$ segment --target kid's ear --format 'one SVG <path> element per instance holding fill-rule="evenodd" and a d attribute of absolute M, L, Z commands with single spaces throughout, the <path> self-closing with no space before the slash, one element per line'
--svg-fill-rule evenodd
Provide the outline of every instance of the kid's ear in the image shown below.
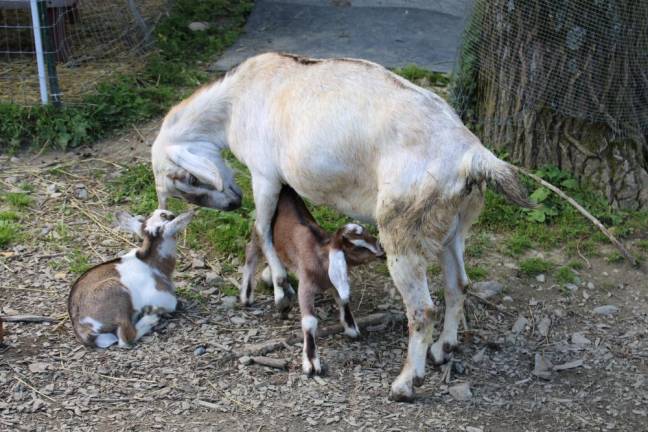
<path fill-rule="evenodd" d="M 345 256 L 341 250 L 332 248 L 329 252 L 329 266 L 328 271 L 329 279 L 336 289 L 341 300 L 348 301 L 350 296 L 350 287 L 348 275 L 348 269 Z"/>
<path fill-rule="evenodd" d="M 139 236 L 140 238 L 143 237 L 143 224 L 145 220 L 142 216 L 133 216 L 123 211 L 119 211 L 114 214 L 117 220 L 117 226 L 121 229 L 135 234 Z"/>
<path fill-rule="evenodd" d="M 174 218 L 174 219 L 165 226 L 165 233 L 168 234 L 173 235 L 179 231 L 185 228 L 190 222 L 195 214 L 195 210 L 191 210 L 191 211 L 183 213 Z"/>

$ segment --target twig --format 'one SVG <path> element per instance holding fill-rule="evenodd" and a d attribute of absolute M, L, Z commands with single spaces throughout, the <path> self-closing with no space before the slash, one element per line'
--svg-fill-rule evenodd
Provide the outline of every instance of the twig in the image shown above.
<path fill-rule="evenodd" d="M 286 369 L 289 363 L 289 360 L 283 359 L 278 359 L 262 356 L 256 356 L 251 358 L 252 362 L 262 366 L 272 367 L 278 369 Z"/>
<path fill-rule="evenodd" d="M 63 370 L 76 373 L 81 373 L 89 375 L 94 375 L 109 379 L 119 381 L 136 382 L 140 382 L 156 384 L 158 383 L 155 381 L 142 379 L 130 378 L 113 377 L 113 376 L 96 373 L 82 370 L 72 369 L 64 367 L 59 368 Z"/>
<path fill-rule="evenodd" d="M 499 312 L 509 316 L 509 317 L 513 317 L 515 316 L 511 313 L 501 308 L 497 305 L 493 303 L 488 300 L 481 297 L 475 293 L 468 290 L 467 294 L 475 298 L 480 302 L 488 306 L 489 306 Z"/>
<path fill-rule="evenodd" d="M 0 316 L 0 319 L 5 322 L 20 322 L 37 323 L 41 323 L 46 322 L 50 323 L 59 321 L 59 319 L 54 318 L 50 317 L 26 314 L 20 315 L 8 315 Z"/>
<path fill-rule="evenodd" d="M 592 267 L 590 262 L 581 252 L 579 247 L 580 245 L 581 240 L 579 239 L 576 246 L 577 252 L 577 253 L 581 259 L 582 259 L 586 262 L 588 270 L 589 269 L 593 268 Z"/>
<path fill-rule="evenodd" d="M 21 383 L 26 386 L 33 390 L 35 392 L 52 402 L 57 402 L 56 400 L 48 396 L 41 392 L 33 386 L 28 383 L 20 378 L 14 374 L 14 378 Z"/>
<path fill-rule="evenodd" d="M 638 266 L 638 261 L 623 245 L 620 241 L 616 239 L 598 219 L 592 215 L 573 199 L 558 188 L 550 183 L 522 168 L 518 167 L 513 167 L 518 170 L 518 171 L 534 180 L 558 195 L 569 203 L 579 211 L 584 216 L 588 219 L 616 246 L 624 257 L 634 266 Z"/>

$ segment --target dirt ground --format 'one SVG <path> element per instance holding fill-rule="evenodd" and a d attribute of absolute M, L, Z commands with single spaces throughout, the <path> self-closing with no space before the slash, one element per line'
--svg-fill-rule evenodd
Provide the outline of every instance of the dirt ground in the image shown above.
<path fill-rule="evenodd" d="M 74 153 L 0 159 L 0 188 L 11 190 L 23 181 L 32 185 L 34 202 L 24 223 L 31 235 L 0 251 L 0 307 L 2 315 L 35 314 L 62 319 L 52 323 L 6 323 L 5 345 L 0 348 L 0 430 L 56 431 L 61 430 L 295 431 L 310 430 L 337 431 L 639 431 L 648 429 L 648 285 L 645 274 L 623 263 L 611 264 L 601 258 L 589 259 L 591 267 L 579 271 L 580 282 L 566 290 L 546 275 L 545 281 L 520 276 L 515 260 L 492 251 L 473 261 L 489 270 L 489 279 L 503 284 L 503 291 L 484 302 L 471 295 L 467 302 L 468 330 L 462 331 L 462 347 L 448 367 L 431 366 L 413 404 L 389 402 L 388 391 L 404 360 L 408 334 L 404 324 L 377 324 L 365 329 L 357 341 L 338 335 L 318 339 L 321 358 L 328 367 L 328 376 L 311 380 L 301 374 L 301 346 L 288 345 L 266 356 L 290 360 L 288 370 L 242 364 L 237 355 L 250 345 L 288 336 L 300 328 L 297 310 L 285 321 L 276 314 L 269 293 L 259 293 L 256 306 L 242 309 L 232 297 L 222 297 L 222 288 L 237 281 L 221 275 L 222 264 L 202 251 L 182 248 L 176 276 L 177 285 L 198 294 L 182 300 L 184 309 L 165 320 L 133 349 L 90 350 L 77 342 L 66 318 L 66 298 L 76 275 L 60 264 L 73 248 L 80 249 L 96 263 L 124 252 L 135 239 L 113 230 L 105 216 L 118 209 L 109 204 L 105 182 L 119 174 L 125 165 L 148 160 L 148 150 L 159 123 L 154 121 L 120 137 Z M 383 311 L 402 313 L 401 301 L 388 277 L 374 266 L 353 273 L 353 301 L 356 318 Z M 332 299 L 326 295 L 317 302 L 321 326 L 336 324 L 337 313 Z M 561 264 L 567 262 L 559 247 L 543 256 Z M 615 305 L 615 314 L 596 314 L 595 307 Z M 433 292 L 443 286 L 440 275 L 430 278 Z M 471 391 L 458 394 L 465 382 Z M 54 229 L 60 221 L 68 230 Z"/>

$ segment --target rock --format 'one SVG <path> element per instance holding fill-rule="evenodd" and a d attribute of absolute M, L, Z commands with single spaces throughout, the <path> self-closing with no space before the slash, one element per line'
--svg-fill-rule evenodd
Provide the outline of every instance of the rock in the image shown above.
<path fill-rule="evenodd" d="M 221 301 L 222 303 L 221 304 L 224 309 L 233 309 L 236 305 L 238 301 L 238 298 L 234 296 L 224 296 L 226 297 L 222 297 Z"/>
<path fill-rule="evenodd" d="M 196 269 L 200 269 L 205 268 L 205 261 L 199 258 L 194 258 L 192 261 L 192 268 Z"/>
<path fill-rule="evenodd" d="M 583 366 L 583 360 L 581 359 L 577 359 L 579 360 L 576 360 L 559 365 L 554 366 L 553 369 L 555 371 L 559 371 L 571 369 L 581 367 Z"/>
<path fill-rule="evenodd" d="M 551 324 L 551 319 L 545 316 L 542 319 L 537 326 L 538 331 L 543 337 L 547 337 L 548 335 Z"/>
<path fill-rule="evenodd" d="M 48 185 L 46 190 L 49 195 L 52 195 L 58 192 L 58 185 L 54 183 L 52 183 Z"/>
<path fill-rule="evenodd" d="M 194 356 L 200 356 L 206 353 L 206 348 L 203 346 L 199 346 L 193 351 Z"/>
<path fill-rule="evenodd" d="M 35 373 L 42 373 L 47 372 L 51 365 L 48 363 L 40 362 L 30 363 L 29 368 L 30 372 Z"/>
<path fill-rule="evenodd" d="M 618 307 L 614 305 L 603 305 L 605 306 L 600 306 L 593 309 L 593 313 L 599 315 L 610 315 L 614 314 L 618 312 Z"/>
<path fill-rule="evenodd" d="M 588 284 L 586 285 L 588 289 L 592 290 L 596 287 L 595 286 L 591 281 L 586 283 Z"/>
<path fill-rule="evenodd" d="M 483 429 L 481 428 L 469 426 L 468 425 L 465 429 L 466 432 L 483 432 Z"/>
<path fill-rule="evenodd" d="M 230 320 L 233 324 L 240 325 L 241 325 L 247 322 L 246 319 L 242 317 L 234 316 L 235 317 L 231 317 Z"/>
<path fill-rule="evenodd" d="M 538 274 L 535 279 L 539 282 L 544 283 L 546 281 L 546 277 L 545 274 Z"/>
<path fill-rule="evenodd" d="M 465 372 L 465 367 L 462 362 L 457 360 L 453 360 L 452 363 L 452 371 L 459 375 L 463 375 Z"/>
<path fill-rule="evenodd" d="M 507 295 L 508 296 L 504 296 L 502 300 L 505 302 L 513 302 L 513 298 L 511 296 Z"/>
<path fill-rule="evenodd" d="M 206 22 L 191 22 L 188 26 L 188 28 L 192 31 L 196 32 L 201 31 L 205 31 L 209 29 L 210 28 L 210 24 Z"/>
<path fill-rule="evenodd" d="M 542 379 L 546 380 L 550 380 L 551 376 L 551 373 L 553 366 L 549 360 L 545 358 L 542 354 L 536 352 L 535 358 L 535 362 L 534 369 L 532 372 L 532 374 Z"/>
<path fill-rule="evenodd" d="M 461 401 L 466 401 L 471 399 L 473 395 L 472 394 L 469 383 L 460 383 L 462 384 L 455 385 L 449 388 L 449 392 L 452 397 L 456 400 Z"/>
<path fill-rule="evenodd" d="M 475 363 L 479 363 L 484 359 L 486 348 L 484 347 L 472 357 L 472 361 Z"/>
<path fill-rule="evenodd" d="M 578 290 L 578 286 L 572 283 L 567 283 L 566 285 L 565 283 L 565 288 L 569 290 L 569 291 L 573 293 L 577 291 Z"/>
<path fill-rule="evenodd" d="M 528 321 L 525 317 L 521 316 L 516 320 L 512 328 L 512 332 L 515 334 L 519 334 L 520 333 L 524 330 L 528 323 Z"/>
<path fill-rule="evenodd" d="M 77 198 L 81 200 L 85 200 L 89 197 L 88 192 L 85 185 L 81 184 L 76 184 L 75 187 L 75 191 L 74 193 Z"/>
<path fill-rule="evenodd" d="M 205 274 L 205 280 L 207 284 L 210 284 L 217 283 L 223 280 L 221 276 L 217 273 L 213 271 L 210 271 Z"/>
<path fill-rule="evenodd" d="M 496 281 L 485 281 L 483 282 L 478 282 L 472 285 L 476 291 L 475 294 L 482 299 L 487 299 L 498 294 L 502 292 L 503 286 L 502 284 Z"/>
<path fill-rule="evenodd" d="M 239 362 L 243 365 L 247 365 L 245 366 L 252 364 L 253 362 L 252 358 L 249 356 L 243 356 L 239 358 Z"/>
<path fill-rule="evenodd" d="M 577 332 L 573 334 L 571 339 L 573 344 L 579 346 L 583 346 L 591 343 L 592 342 L 581 333 Z"/>

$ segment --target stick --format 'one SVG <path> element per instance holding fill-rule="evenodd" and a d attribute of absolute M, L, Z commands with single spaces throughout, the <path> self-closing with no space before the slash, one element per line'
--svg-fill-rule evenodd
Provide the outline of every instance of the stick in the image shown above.
<path fill-rule="evenodd" d="M 515 169 L 534 180 L 558 195 L 569 203 L 579 211 L 584 216 L 592 222 L 619 250 L 624 257 L 634 266 L 638 266 L 638 261 L 634 256 L 630 254 L 620 241 L 616 239 L 602 223 L 573 199 L 567 195 L 557 187 L 551 184 L 534 174 L 533 174 L 522 168 L 514 166 Z"/>
<path fill-rule="evenodd" d="M 286 369 L 289 363 L 289 360 L 283 359 L 277 359 L 268 357 L 260 356 L 252 357 L 252 362 L 264 366 L 266 366 L 278 369 Z"/>
<path fill-rule="evenodd" d="M 8 315 L 0 316 L 0 320 L 6 322 L 16 322 L 39 323 L 47 322 L 50 323 L 57 322 L 60 320 L 55 318 L 50 317 L 27 314 L 20 315 Z"/>

